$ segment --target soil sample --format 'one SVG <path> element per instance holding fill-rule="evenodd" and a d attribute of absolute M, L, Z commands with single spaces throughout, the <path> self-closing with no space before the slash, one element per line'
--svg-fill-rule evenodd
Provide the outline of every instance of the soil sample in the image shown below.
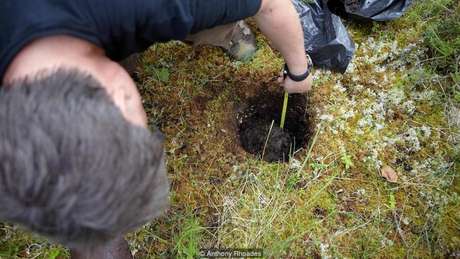
<path fill-rule="evenodd" d="M 239 134 L 242 147 L 248 152 L 258 156 L 266 161 L 273 162 L 287 162 L 290 155 L 300 148 L 304 147 L 308 140 L 308 116 L 306 112 L 306 96 L 299 94 L 290 94 L 284 130 L 279 127 L 283 101 L 283 93 L 265 91 L 259 95 L 248 100 L 246 109 L 238 115 L 239 123 Z"/>

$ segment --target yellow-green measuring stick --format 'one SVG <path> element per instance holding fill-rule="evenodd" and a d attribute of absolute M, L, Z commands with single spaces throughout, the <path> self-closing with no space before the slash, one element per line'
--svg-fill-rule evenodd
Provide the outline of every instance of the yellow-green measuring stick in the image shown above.
<path fill-rule="evenodd" d="M 285 91 L 284 96 L 283 108 L 282 110 L 280 126 L 281 129 L 284 129 L 285 120 L 286 118 L 286 114 L 288 103 L 288 99 L 289 95 L 288 92 Z"/>

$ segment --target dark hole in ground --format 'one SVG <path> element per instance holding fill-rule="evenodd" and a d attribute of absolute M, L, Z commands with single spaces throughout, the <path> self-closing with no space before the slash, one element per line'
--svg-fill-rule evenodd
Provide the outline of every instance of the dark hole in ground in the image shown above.
<path fill-rule="evenodd" d="M 307 100 L 305 96 L 300 94 L 290 94 L 289 99 L 284 130 L 280 128 L 280 122 L 284 96 L 282 92 L 270 92 L 267 90 L 248 100 L 246 109 L 238 114 L 239 132 L 240 141 L 243 148 L 250 153 L 256 155 L 269 162 L 276 162 L 280 161 L 285 162 L 289 161 L 289 156 L 299 149 L 305 146 L 309 139 L 309 130 L 308 115 L 306 111 Z M 271 128 L 273 120 L 274 122 Z"/>

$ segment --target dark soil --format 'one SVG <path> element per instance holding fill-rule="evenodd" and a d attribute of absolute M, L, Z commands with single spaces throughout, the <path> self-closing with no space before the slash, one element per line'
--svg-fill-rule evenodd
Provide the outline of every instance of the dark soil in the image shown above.
<path fill-rule="evenodd" d="M 284 130 L 280 128 L 280 120 L 283 103 L 283 93 L 265 91 L 259 95 L 248 100 L 245 109 L 238 114 L 239 132 L 240 141 L 243 148 L 250 153 L 256 155 L 269 162 L 286 162 L 295 151 L 305 146 L 309 138 L 308 115 L 306 112 L 307 101 L 305 96 L 300 94 L 290 94 Z"/>

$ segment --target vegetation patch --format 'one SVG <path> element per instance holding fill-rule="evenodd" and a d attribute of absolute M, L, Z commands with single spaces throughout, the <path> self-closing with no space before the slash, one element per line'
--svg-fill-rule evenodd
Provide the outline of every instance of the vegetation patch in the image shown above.
<path fill-rule="evenodd" d="M 309 136 L 287 163 L 269 163 L 245 151 L 240 145 L 239 124 L 235 114 L 240 114 L 265 92 L 273 94 L 273 100 L 268 102 L 276 110 L 282 107 L 282 89 L 272 82 L 282 68 L 283 60 L 262 35 L 257 36 L 258 51 L 250 62 L 231 61 L 219 48 L 209 47 L 194 48 L 179 42 L 155 45 L 143 54 L 139 86 L 151 127 L 158 127 L 165 133 L 168 173 L 172 186 L 171 208 L 165 216 L 148 224 L 127 237 L 136 258 L 194 258 L 201 248 L 263 248 L 267 258 L 457 258 L 460 250 L 460 116 L 458 61 L 458 54 L 437 51 L 436 35 L 448 46 L 437 48 L 458 50 L 455 44 L 460 36 L 457 31 L 459 2 L 454 0 L 420 0 L 399 20 L 382 23 L 347 22 L 347 26 L 357 45 L 356 55 L 348 71 L 344 75 L 315 70 L 313 91 L 305 96 Z M 0 224 L 0 258 L 48 258 L 56 255 L 56 249 L 62 252 L 56 258 L 68 258 L 66 250 L 9 225 Z M 268 123 L 279 118 L 275 110 Z"/>

